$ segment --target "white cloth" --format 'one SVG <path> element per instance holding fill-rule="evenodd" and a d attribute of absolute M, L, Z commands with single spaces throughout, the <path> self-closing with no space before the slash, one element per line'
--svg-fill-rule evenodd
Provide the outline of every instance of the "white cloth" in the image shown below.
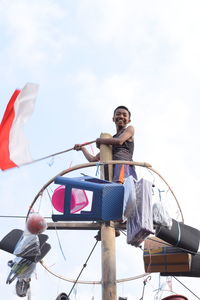
<path fill-rule="evenodd" d="M 139 181 L 135 182 L 136 198 L 136 203 L 134 213 L 133 215 L 127 218 L 127 243 L 136 246 L 140 245 L 145 238 L 151 233 L 154 233 L 153 227 L 152 204 L 152 183 L 142 178 Z"/>
<path fill-rule="evenodd" d="M 132 175 L 125 178 L 124 183 L 124 193 L 123 210 L 123 219 L 125 219 L 134 215 L 134 213 L 136 206 L 136 191 L 134 179 Z"/>

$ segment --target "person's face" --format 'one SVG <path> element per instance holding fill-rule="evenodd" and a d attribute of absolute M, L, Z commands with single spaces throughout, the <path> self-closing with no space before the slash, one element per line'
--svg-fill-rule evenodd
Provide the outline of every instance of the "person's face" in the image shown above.
<path fill-rule="evenodd" d="M 113 121 L 119 129 L 120 126 L 120 128 L 124 127 L 131 121 L 129 116 L 129 112 L 125 109 L 120 108 L 116 110 L 113 117 Z"/>

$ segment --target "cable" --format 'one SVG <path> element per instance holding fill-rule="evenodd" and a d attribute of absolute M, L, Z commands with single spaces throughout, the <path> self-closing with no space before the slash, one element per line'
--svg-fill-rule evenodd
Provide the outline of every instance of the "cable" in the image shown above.
<path fill-rule="evenodd" d="M 87 259 L 86 260 L 86 261 L 83 266 L 78 276 L 77 277 L 77 278 L 72 287 L 68 295 L 68 297 L 69 297 L 74 288 L 77 283 L 78 280 L 84 269 L 87 265 L 87 263 L 93 252 L 98 242 L 98 239 L 95 243 L 95 244 L 92 249 Z"/>
<path fill-rule="evenodd" d="M 175 194 L 170 186 L 164 178 L 158 171 L 151 167 L 148 167 L 148 169 L 152 171 L 158 175 L 163 181 L 167 186 L 174 198 L 176 202 L 179 209 L 182 220 L 183 224 L 184 222 L 184 220 L 182 211 L 179 203 L 177 198 L 176 198 Z"/>
<path fill-rule="evenodd" d="M 0 215 L 0 218 L 20 218 L 25 219 L 28 217 L 26 216 L 9 215 Z M 44 218 L 47 219 L 52 219 L 52 217 L 45 216 Z"/>
<path fill-rule="evenodd" d="M 193 294 L 196 298 L 200 300 L 200 298 L 195 294 L 185 285 L 179 280 L 174 276 L 173 277 L 181 284 L 190 292 L 192 293 L 190 294 Z"/>
<path fill-rule="evenodd" d="M 58 242 L 60 250 L 65 261 L 66 261 L 66 257 L 63 250 L 59 236 L 57 231 L 56 224 L 55 226 L 55 230 Z M 51 200 L 51 197 L 48 189 L 47 187 L 46 191 L 48 195 L 50 201 L 52 204 Z"/>

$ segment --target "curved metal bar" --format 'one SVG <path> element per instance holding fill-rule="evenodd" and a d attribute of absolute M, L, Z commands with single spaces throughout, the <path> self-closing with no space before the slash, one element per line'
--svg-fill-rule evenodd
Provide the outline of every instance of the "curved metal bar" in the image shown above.
<path fill-rule="evenodd" d="M 62 171 L 52 178 L 44 185 L 35 197 L 29 208 L 26 219 L 27 219 L 33 206 L 37 200 L 40 195 L 42 195 L 43 191 L 54 181 L 57 176 L 62 176 L 66 174 L 79 169 L 91 167 L 100 165 L 111 164 L 126 164 L 139 166 L 144 167 L 151 167 L 151 165 L 149 163 L 143 162 L 123 161 L 115 161 L 111 160 L 113 161 L 101 162 L 92 162 L 76 165 Z"/>
<path fill-rule="evenodd" d="M 151 164 L 150 164 L 146 162 L 123 161 L 116 160 L 110 160 L 112 161 L 98 162 L 92 162 L 76 165 L 70 168 L 66 169 L 59 173 L 47 182 L 41 189 L 35 197 L 29 208 L 26 219 L 27 219 L 30 212 L 33 206 L 37 200 L 38 198 L 49 185 L 54 181 L 57 176 L 62 176 L 73 171 L 84 168 L 91 167 L 101 164 L 103 165 L 110 164 L 114 165 L 115 164 L 125 164 L 138 166 L 147 168 L 148 169 L 157 174 L 165 183 L 169 189 L 173 196 L 176 202 L 181 214 L 182 222 L 184 222 L 183 214 L 179 203 L 172 189 L 165 179 L 164 178 L 158 171 L 153 168 L 152 168 Z"/>
<path fill-rule="evenodd" d="M 58 274 L 57 274 L 52 271 L 45 265 L 43 261 L 40 261 L 41 265 L 45 268 L 44 269 L 54 276 L 62 280 L 73 283 L 76 281 L 75 279 L 67 278 Z M 120 279 L 116 280 L 116 283 L 127 282 L 125 281 L 130 281 L 142 278 L 148 275 L 149 275 L 149 273 L 146 273 L 132 277 L 124 278 L 125 279 Z M 102 282 L 100 281 L 88 281 L 78 280 L 77 283 L 82 284 L 102 284 Z"/>

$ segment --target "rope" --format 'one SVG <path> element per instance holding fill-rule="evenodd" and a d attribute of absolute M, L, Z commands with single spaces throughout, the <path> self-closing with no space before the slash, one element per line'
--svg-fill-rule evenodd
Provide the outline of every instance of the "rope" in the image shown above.
<path fill-rule="evenodd" d="M 184 224 L 184 220 L 182 211 L 178 201 L 171 187 L 170 186 L 161 174 L 157 171 L 151 167 L 148 167 L 149 170 L 151 170 L 159 176 L 165 183 L 168 187 L 174 198 L 176 202 L 180 212 L 181 213 L 182 221 Z"/>
<path fill-rule="evenodd" d="M 84 269 L 87 265 L 87 263 L 91 256 L 98 242 L 98 239 L 95 243 L 95 244 L 92 249 L 87 259 L 86 260 L 86 261 L 81 270 L 78 276 L 77 277 L 77 278 L 74 283 L 68 295 L 68 297 L 69 297 L 74 288 L 77 283 L 78 280 Z"/>
<path fill-rule="evenodd" d="M 200 300 L 200 298 L 195 294 L 185 285 L 179 280 L 174 276 L 173 277 L 181 284 L 192 294 L 198 299 Z"/>
<path fill-rule="evenodd" d="M 56 225 L 55 228 L 56 236 L 57 238 L 60 250 L 65 261 L 66 261 L 66 258 L 61 244 L 57 230 Z M 47 191 L 47 193 L 49 197 L 50 203 L 51 201 L 51 197 L 48 189 L 46 189 Z"/>

